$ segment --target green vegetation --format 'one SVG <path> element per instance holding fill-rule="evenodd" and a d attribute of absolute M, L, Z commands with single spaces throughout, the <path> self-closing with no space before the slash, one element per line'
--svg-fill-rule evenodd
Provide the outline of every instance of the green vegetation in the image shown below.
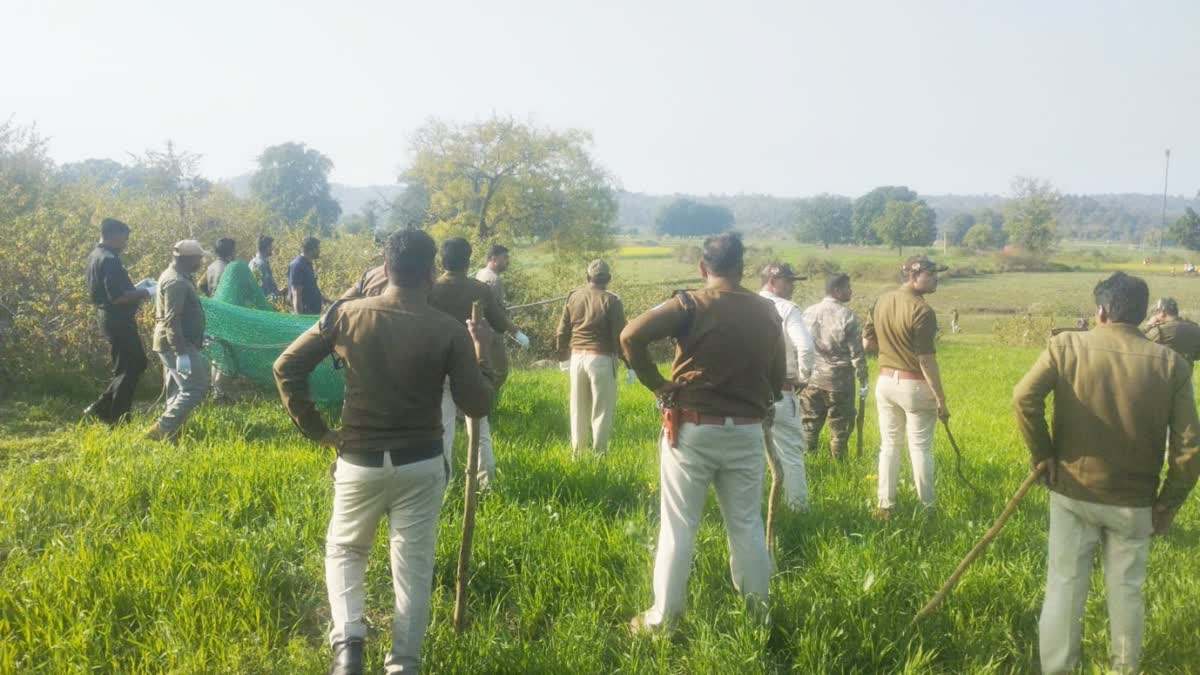
<path fill-rule="evenodd" d="M 1040 488 L 1033 492 L 985 558 L 974 565 L 944 607 L 910 636 L 905 625 L 996 515 L 1029 467 L 1008 409 L 1010 388 L 1037 353 L 946 337 L 941 348 L 955 432 L 966 453 L 965 472 L 986 494 L 978 500 L 953 477 L 953 457 L 940 431 L 937 443 L 939 508 L 921 514 L 904 469 L 899 514 L 885 525 L 870 518 L 874 489 L 875 412 L 869 407 L 866 458 L 839 466 L 827 458 L 825 443 L 809 461 L 812 513 L 784 516 L 772 588 L 773 626 L 763 630 L 746 619 L 728 580 L 726 547 L 714 498 L 705 511 L 689 593 L 690 609 L 679 635 L 671 640 L 632 638 L 624 622 L 650 602 L 650 571 L 657 526 L 656 415 L 647 391 L 622 385 L 616 440 L 607 458 L 576 463 L 569 460 L 565 375 L 553 370 L 515 373 L 496 419 L 500 480 L 482 502 L 470 599 L 473 622 L 465 636 L 455 636 L 450 626 L 462 480 L 452 486 L 442 515 L 433 621 L 424 652 L 429 668 L 443 672 L 1027 672 L 1035 669 L 1036 628 L 1045 568 L 1046 496 Z M 318 672 L 326 662 L 322 542 L 330 505 L 329 454 L 299 437 L 273 399 L 202 408 L 179 449 L 142 441 L 136 425 L 116 432 L 72 423 L 78 403 L 55 398 L 5 401 L 0 409 L 0 633 L 0 672 L 69 672 L 84 666 L 110 672 Z M 1188 672 L 1200 659 L 1200 591 L 1192 574 L 1200 512 L 1193 499 L 1181 514 L 1171 535 L 1154 543 L 1147 586 L 1149 616 L 1144 667 L 1149 672 Z M 382 530 L 369 568 L 370 668 L 379 668 L 387 645 L 391 590 Z M 1102 596 L 1092 595 L 1083 643 L 1090 667 L 1101 668 L 1107 650 Z"/>

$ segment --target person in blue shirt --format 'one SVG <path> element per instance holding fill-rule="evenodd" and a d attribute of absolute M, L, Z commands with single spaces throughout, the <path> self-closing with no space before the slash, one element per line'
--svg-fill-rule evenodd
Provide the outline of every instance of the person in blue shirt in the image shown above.
<path fill-rule="evenodd" d="M 314 237 L 307 237 L 303 240 L 301 253 L 289 264 L 287 276 L 293 311 L 297 314 L 320 314 L 324 298 L 319 288 L 313 263 L 320 255 L 320 240 Z"/>

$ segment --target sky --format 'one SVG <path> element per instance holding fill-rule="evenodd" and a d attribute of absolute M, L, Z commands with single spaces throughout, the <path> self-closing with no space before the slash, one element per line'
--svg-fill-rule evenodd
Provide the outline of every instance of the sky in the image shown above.
<path fill-rule="evenodd" d="M 178 147 L 201 155 L 202 174 L 220 179 L 251 172 L 263 147 L 287 141 L 305 142 L 334 160 L 333 181 L 354 185 L 393 183 L 408 160 L 410 134 L 430 117 L 469 122 L 499 114 L 551 128 L 581 128 L 593 133 L 593 154 L 625 190 L 654 193 L 861 194 L 878 185 L 905 184 L 925 194 L 1005 194 L 1014 175 L 1036 175 L 1068 193 L 1162 192 L 1165 149 L 1171 148 L 1170 193 L 1193 197 L 1200 188 L 1200 5 L 1196 0 L 816 2 L 607 0 L 316 2 L 134 0 L 9 2 L 0 41 L 0 120 L 36 125 L 58 163 L 100 156 L 123 161 L 172 139 Z"/>

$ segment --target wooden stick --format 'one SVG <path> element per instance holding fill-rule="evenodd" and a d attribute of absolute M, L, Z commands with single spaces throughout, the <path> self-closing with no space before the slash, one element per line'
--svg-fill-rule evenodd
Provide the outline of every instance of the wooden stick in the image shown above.
<path fill-rule="evenodd" d="M 461 633 L 464 629 L 466 621 L 466 605 L 469 568 L 475 523 L 475 513 L 477 504 L 480 430 L 480 422 L 478 418 L 467 417 L 468 443 L 468 451 L 464 491 L 464 507 L 462 541 L 458 560 L 453 625 L 456 633 Z M 472 320 L 477 323 L 481 321 L 481 305 L 477 302 L 472 307 Z"/>
<path fill-rule="evenodd" d="M 775 449 L 771 422 L 769 418 L 763 425 L 765 447 L 767 463 L 771 474 L 771 484 L 768 499 L 766 526 L 766 541 L 768 550 L 773 550 L 776 518 L 780 497 L 783 469 Z"/>
<path fill-rule="evenodd" d="M 1046 470 L 1046 461 L 1042 461 L 1033 469 L 1010 500 L 1002 513 L 992 526 L 981 538 L 959 564 L 952 574 L 935 596 L 915 615 L 909 626 L 910 630 L 921 620 L 931 614 L 946 597 L 958 582 L 966 570 L 983 552 L 1000 531 L 1027 493 Z"/>

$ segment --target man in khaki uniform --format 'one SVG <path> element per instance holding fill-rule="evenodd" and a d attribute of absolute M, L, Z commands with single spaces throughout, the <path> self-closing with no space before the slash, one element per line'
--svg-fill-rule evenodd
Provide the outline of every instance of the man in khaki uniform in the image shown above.
<path fill-rule="evenodd" d="M 815 343 L 815 364 L 813 372 L 801 394 L 800 406 L 803 413 L 804 443 L 810 450 L 815 448 L 822 428 L 828 418 L 830 432 L 830 448 L 832 456 L 840 461 L 845 459 L 856 416 L 855 397 L 865 398 L 868 386 L 868 369 L 862 343 L 862 330 L 857 317 L 846 305 L 853 298 L 850 277 L 846 274 L 834 274 L 827 277 L 824 300 L 805 309 L 802 318 Z"/>
<path fill-rule="evenodd" d="M 386 270 L 386 264 L 382 264 L 363 273 L 359 280 L 338 298 L 343 301 L 376 296 L 381 294 L 388 288 L 388 278 Z"/>
<path fill-rule="evenodd" d="M 587 270 L 588 284 L 572 291 L 567 297 L 556 333 L 556 348 L 561 362 L 570 359 L 570 418 L 573 455 L 577 460 L 583 452 L 590 432 L 592 452 L 602 453 L 606 451 L 614 420 L 617 400 L 617 364 L 620 352 L 620 335 L 626 324 L 622 302 L 619 297 L 607 290 L 611 275 L 608 264 L 598 258 L 589 264 Z"/>
<path fill-rule="evenodd" d="M 1191 366 L 1200 358 L 1200 325 L 1180 317 L 1177 302 L 1172 298 L 1167 297 L 1159 300 L 1155 308 L 1155 312 L 1145 331 L 1146 337 L 1152 341 L 1171 348 L 1185 358 Z"/>
<path fill-rule="evenodd" d="M 1118 272 L 1096 286 L 1097 326 L 1092 331 L 1058 333 L 1014 390 L 1013 408 L 1034 464 L 1047 461 L 1050 496 L 1049 545 L 1046 594 L 1039 624 L 1041 668 L 1044 673 L 1072 672 L 1078 665 L 1084 611 L 1096 548 L 1103 556 L 1109 620 L 1112 670 L 1124 673 L 1138 672 L 1144 629 L 1144 586 L 1151 533 L 1163 534 L 1200 476 L 1200 423 L 1195 406 L 1190 363 L 1169 349 L 1145 339 L 1136 326 L 1144 319 L 1149 295 L 1145 282 Z M 1045 398 L 1054 393 L 1053 436 L 1045 418 Z M 1169 435 L 1168 472 L 1160 486 L 1163 450 Z"/>
<path fill-rule="evenodd" d="M 499 244 L 494 244 L 489 248 L 486 265 L 476 273 L 476 280 L 487 284 L 494 292 L 502 309 L 507 307 L 507 299 L 505 289 L 501 276 L 508 268 L 510 263 L 509 248 Z M 497 331 L 494 339 L 495 343 L 491 352 L 494 356 L 496 373 L 501 387 L 507 379 L 509 372 L 509 364 L 503 332 Z M 528 349 L 530 345 L 528 337 L 514 326 L 510 332 L 516 342 L 524 349 Z"/>
<path fill-rule="evenodd" d="M 908 258 L 902 267 L 903 284 L 897 289 L 884 294 L 877 300 L 864 331 L 864 342 L 868 351 L 879 352 L 879 375 L 876 386 L 876 401 L 881 437 L 878 477 L 878 516 L 886 519 L 895 505 L 900 449 L 906 438 L 917 494 L 927 508 L 935 502 L 933 444 L 937 418 L 949 419 L 949 411 L 942 386 L 935 345 L 937 325 L 935 311 L 924 301 L 924 296 L 937 291 L 938 273 L 947 269 L 921 255 Z"/>
<path fill-rule="evenodd" d="M 464 323 L 470 318 L 473 304 L 479 301 L 485 320 L 497 334 L 516 330 L 491 289 L 485 284 L 470 278 L 467 273 L 472 251 L 470 243 L 461 237 L 444 241 L 441 247 L 442 268 L 446 271 L 434 282 L 429 301 L 433 307 Z M 488 485 L 495 475 L 495 460 L 492 436 L 488 416 L 479 418 L 480 439 L 479 444 L 479 479 L 481 487 Z M 443 440 L 447 464 L 451 461 L 458 409 L 447 381 L 442 400 Z M 498 390 L 500 380 L 498 375 L 496 380 Z"/>
<path fill-rule="evenodd" d="M 440 406 L 444 381 L 448 378 L 454 402 L 471 416 L 484 417 L 492 405 L 494 390 L 485 360 L 492 336 L 486 326 L 466 325 L 431 306 L 427 300 L 433 284 L 435 244 L 425 232 L 407 230 L 390 235 L 386 247 L 389 287 L 377 296 L 334 304 L 319 322 L 294 341 L 274 364 L 274 376 L 286 411 L 305 436 L 339 452 L 334 471 L 334 504 L 326 539 L 325 568 L 332 623 L 330 640 L 334 653 L 333 674 L 363 673 L 363 642 L 368 631 L 365 616 L 365 570 L 380 518 L 387 515 L 395 605 L 391 650 L 385 664 L 388 673 L 416 672 L 430 612 L 437 528 L 447 476 L 442 449 L 442 418 Z M 332 353 L 345 363 L 346 394 L 340 431 L 330 431 L 314 404 L 307 382 L 309 374 Z"/>
<path fill-rule="evenodd" d="M 176 442 L 186 420 L 207 395 L 210 378 L 210 363 L 202 352 L 205 332 L 205 316 L 192 275 L 199 271 L 206 252 L 196 240 L 184 240 L 175 244 L 172 263 L 159 277 L 157 290 L 153 347 L 163 364 L 167 387 L 167 398 L 165 408 L 159 419 L 147 432 L 147 438 Z"/>
<path fill-rule="evenodd" d="M 744 248 L 739 234 L 731 233 L 706 239 L 699 271 L 707 283 L 702 290 L 681 293 L 632 320 L 621 334 L 622 351 L 641 382 L 667 406 L 663 433 L 660 440 L 660 529 L 653 576 L 654 606 L 631 621 L 634 632 L 658 632 L 684 612 L 693 546 L 710 483 L 715 486 L 729 540 L 731 570 L 734 585 L 756 609 L 766 604 L 770 571 L 762 514 L 765 445 L 762 424 L 784 384 L 786 366 L 779 317 L 770 303 L 742 286 Z M 673 337 L 678 343 L 670 382 L 662 377 L 648 352 L 649 343 Z"/>
<path fill-rule="evenodd" d="M 797 391 L 803 390 L 810 377 L 814 363 L 813 340 L 803 320 L 803 311 L 792 301 L 796 282 L 808 278 L 795 273 L 789 264 L 774 262 L 767 265 L 761 273 L 762 286 L 759 295 L 771 302 L 780 318 L 785 351 L 786 375 L 778 400 L 774 404 L 771 427 L 774 450 L 782 467 L 782 488 L 784 502 L 791 508 L 802 511 L 808 508 L 808 491 L 804 461 L 805 441 L 801 420 L 801 406 L 797 399 Z"/>

